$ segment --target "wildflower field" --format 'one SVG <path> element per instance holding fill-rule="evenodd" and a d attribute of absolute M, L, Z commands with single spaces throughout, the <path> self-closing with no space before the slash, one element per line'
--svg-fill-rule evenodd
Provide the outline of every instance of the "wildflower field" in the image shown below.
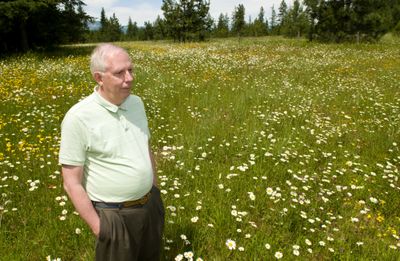
<path fill-rule="evenodd" d="M 330 45 L 278 38 L 248 38 L 184 44 L 135 42 L 119 44 L 128 49 L 134 62 L 136 78 L 133 92 L 144 99 L 152 135 L 151 141 L 158 167 L 159 183 L 166 210 L 166 220 L 163 256 L 168 260 L 400 260 L 400 61 L 399 42 L 358 45 Z M 58 159 L 61 120 L 68 109 L 79 100 L 93 92 L 94 83 L 89 72 L 89 55 L 94 46 L 77 44 L 46 53 L 32 53 L 0 59 L 0 201 L 0 260 L 93 260 L 94 239 L 89 229 L 78 216 L 63 190 Z"/>

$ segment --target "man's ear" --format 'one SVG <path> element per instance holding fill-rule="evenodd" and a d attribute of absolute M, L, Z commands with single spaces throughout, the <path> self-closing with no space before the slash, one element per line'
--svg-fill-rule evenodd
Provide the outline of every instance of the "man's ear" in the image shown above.
<path fill-rule="evenodd" d="M 95 72 L 94 74 L 94 78 L 97 83 L 101 86 L 103 82 L 102 77 L 103 76 L 102 72 Z"/>

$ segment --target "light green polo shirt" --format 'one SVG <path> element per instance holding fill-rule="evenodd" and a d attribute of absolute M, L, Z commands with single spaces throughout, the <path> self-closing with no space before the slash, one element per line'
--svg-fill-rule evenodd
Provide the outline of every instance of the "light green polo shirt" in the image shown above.
<path fill-rule="evenodd" d="M 61 164 L 76 166 L 84 166 L 84 176 L 83 185 L 91 200 L 106 202 L 122 202 L 141 198 L 151 189 L 153 180 L 153 172 L 148 147 L 149 133 L 148 124 L 142 100 L 137 96 L 131 95 L 119 106 L 114 105 L 103 98 L 95 89 L 94 93 L 82 100 L 71 108 L 64 117 L 61 127 L 61 140 L 59 158 Z"/>

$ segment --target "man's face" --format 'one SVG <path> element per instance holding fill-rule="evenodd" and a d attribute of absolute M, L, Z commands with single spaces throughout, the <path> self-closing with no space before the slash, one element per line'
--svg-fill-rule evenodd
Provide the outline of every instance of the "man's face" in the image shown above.
<path fill-rule="evenodd" d="M 131 87 L 133 79 L 133 66 L 129 57 L 127 53 L 120 51 L 111 54 L 107 57 L 106 62 L 106 68 L 104 73 L 100 73 L 100 81 L 98 81 L 99 85 L 100 85 L 99 92 L 104 98 L 115 105 L 119 105 L 130 95 L 131 91 Z"/>

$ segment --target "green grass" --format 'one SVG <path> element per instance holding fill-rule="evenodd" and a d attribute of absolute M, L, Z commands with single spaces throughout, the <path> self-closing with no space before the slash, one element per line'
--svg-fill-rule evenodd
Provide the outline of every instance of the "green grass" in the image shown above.
<path fill-rule="evenodd" d="M 285 260 L 400 260 L 400 181 L 400 55 L 398 51 L 398 39 L 390 37 L 377 44 L 343 45 L 309 43 L 305 41 L 266 37 L 255 38 L 219 40 L 203 43 L 174 44 L 166 42 L 147 42 L 119 43 L 128 50 L 135 64 L 136 78 L 134 92 L 144 100 L 152 134 L 152 144 L 157 160 L 159 178 L 166 210 L 166 221 L 163 256 L 169 261 L 189 250 L 205 260 L 272 260 L 279 251 Z M 64 260 L 93 260 L 94 240 L 89 229 L 75 213 L 71 203 L 62 199 L 64 192 L 57 162 L 61 120 L 68 109 L 79 100 L 92 92 L 94 84 L 89 73 L 88 60 L 92 45 L 64 47 L 51 53 L 31 53 L 0 60 L 0 94 L 3 98 L 0 109 L 0 260 L 45 260 L 47 256 Z M 236 242 L 236 250 L 229 250 L 225 244 L 229 238 Z M 292 254 L 295 246 L 299 246 L 299 257 Z"/>

